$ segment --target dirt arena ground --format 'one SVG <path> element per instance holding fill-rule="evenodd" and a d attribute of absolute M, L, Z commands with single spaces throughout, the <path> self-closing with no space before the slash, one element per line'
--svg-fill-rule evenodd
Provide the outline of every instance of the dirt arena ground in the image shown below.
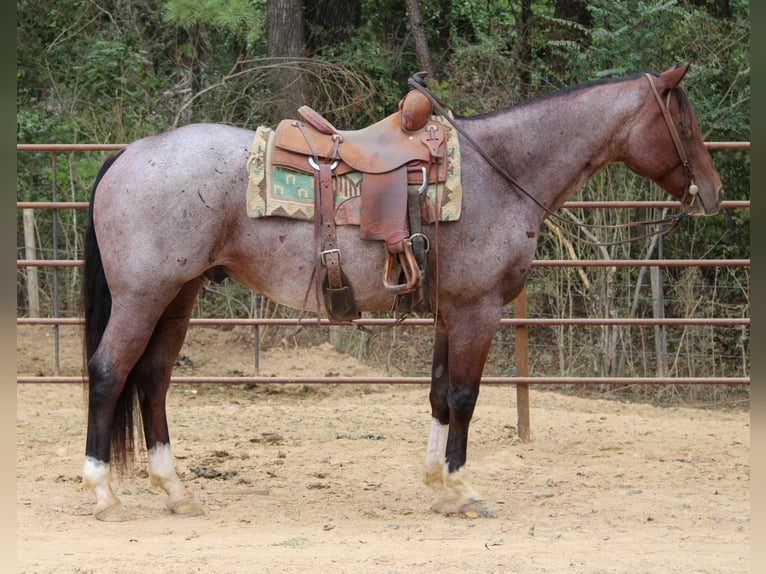
<path fill-rule="evenodd" d="M 489 520 L 433 514 L 421 474 L 430 419 L 426 387 L 385 385 L 260 386 L 173 385 L 168 408 L 177 469 L 207 509 L 203 517 L 187 518 L 170 515 L 164 508 L 164 496 L 145 479 L 145 453 L 140 453 L 135 473 L 116 480 L 116 491 L 135 519 L 122 523 L 99 523 L 92 516 L 94 498 L 80 486 L 85 430 L 83 391 L 80 385 L 17 385 L 17 557 L 19 573 L 316 573 L 644 573 L 750 573 L 750 423 L 749 412 L 657 407 L 531 391 L 532 443 L 517 440 L 515 390 L 507 387 L 483 387 L 470 433 L 468 470 L 474 487 L 486 497 L 497 517 Z M 223 376 L 252 370 L 252 350 L 240 332 L 192 328 L 180 372 Z M 261 374 L 280 376 L 324 375 L 329 372 L 352 376 L 381 374 L 324 346 L 298 350 L 271 349 L 262 353 Z M 18 327 L 17 356 L 19 375 L 51 374 L 51 328 Z M 76 333 L 62 329 L 62 374 L 79 374 L 80 351 Z"/>

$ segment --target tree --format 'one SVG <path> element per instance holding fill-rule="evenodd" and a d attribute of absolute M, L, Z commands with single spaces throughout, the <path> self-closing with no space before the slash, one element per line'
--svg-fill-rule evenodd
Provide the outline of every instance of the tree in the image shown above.
<path fill-rule="evenodd" d="M 521 0 L 520 12 L 518 20 L 518 55 L 519 79 L 524 86 L 531 86 L 531 72 L 530 70 L 533 65 L 533 56 L 532 37 L 533 19 L 532 4 L 531 0 Z M 525 92 L 524 98 L 531 94 Z"/>
<path fill-rule="evenodd" d="M 309 55 L 313 55 L 328 47 L 340 45 L 347 42 L 358 30 L 362 23 L 362 6 L 360 0 L 306 0 L 304 8 L 304 14 L 306 38 L 306 48 Z"/>
<path fill-rule="evenodd" d="M 415 42 L 416 52 L 419 68 L 430 75 L 434 75 L 434 70 L 427 41 L 423 19 L 421 15 L 417 0 L 406 0 L 407 8 L 410 20 L 411 29 Z"/>
<path fill-rule="evenodd" d="M 305 37 L 302 0 L 267 0 L 266 18 L 268 42 L 268 55 L 272 69 L 270 76 L 271 84 L 276 96 L 274 106 L 274 119 L 294 116 L 297 108 L 304 103 L 303 76 L 299 60 L 305 55 Z"/>

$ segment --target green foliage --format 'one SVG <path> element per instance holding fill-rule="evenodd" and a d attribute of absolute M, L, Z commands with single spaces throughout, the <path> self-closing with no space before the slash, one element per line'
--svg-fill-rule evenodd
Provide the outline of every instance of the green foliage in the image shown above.
<path fill-rule="evenodd" d="M 263 36 L 264 19 L 266 0 L 167 0 L 164 4 L 163 18 L 166 23 L 188 29 L 203 25 L 209 25 L 236 37 L 242 37 L 252 44 L 256 44 Z"/>
<path fill-rule="evenodd" d="M 435 83 L 435 93 L 451 105 L 455 113 L 461 115 L 470 115 L 484 113 L 512 105 L 524 98 L 515 74 L 513 55 L 505 40 L 501 38 L 487 36 L 476 43 L 457 43 L 444 75 L 445 79 Z"/>

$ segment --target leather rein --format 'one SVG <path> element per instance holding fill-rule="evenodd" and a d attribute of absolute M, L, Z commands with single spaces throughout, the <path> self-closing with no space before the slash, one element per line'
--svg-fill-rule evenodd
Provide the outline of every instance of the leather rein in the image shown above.
<path fill-rule="evenodd" d="M 439 99 L 434 96 L 426 86 L 423 78 L 426 72 L 420 72 L 413 75 L 408 81 L 409 85 L 425 95 L 442 115 L 475 149 L 500 175 L 530 199 L 552 218 L 567 223 L 571 223 L 544 205 L 526 189 L 509 173 L 501 166 L 460 126 L 455 122 L 452 116 Z M 669 110 L 670 93 L 668 93 L 667 101 L 663 101 L 650 74 L 646 73 L 646 77 L 661 111 L 685 173 L 685 189 L 682 204 L 692 206 L 699 188 L 693 182 L 691 166 L 684 146 Z M 579 227 L 610 229 L 617 229 L 653 225 L 665 225 L 656 231 L 627 239 L 609 242 L 597 242 L 584 239 L 571 233 L 565 227 L 563 230 L 582 243 L 600 247 L 619 245 L 641 240 L 658 235 L 664 235 L 676 229 L 682 219 L 690 215 L 685 210 L 658 220 L 647 220 L 615 225 L 600 225 L 575 222 Z M 690 197 L 689 204 L 685 202 Z"/>

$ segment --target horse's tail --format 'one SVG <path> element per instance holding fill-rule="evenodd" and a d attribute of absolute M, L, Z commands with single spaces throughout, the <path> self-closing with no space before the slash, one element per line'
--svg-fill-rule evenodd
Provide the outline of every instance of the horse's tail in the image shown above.
<path fill-rule="evenodd" d="M 82 313 L 84 317 L 84 336 L 83 340 L 84 360 L 84 373 L 88 374 L 88 363 L 97 350 L 110 318 L 112 303 L 111 293 L 105 275 L 102 258 L 94 225 L 93 205 L 98 186 L 105 174 L 122 152 L 120 151 L 108 158 L 101 167 L 93 185 L 84 240 L 84 261 L 81 296 Z M 134 416 L 136 397 L 135 385 L 129 379 L 118 399 L 115 410 L 111 438 L 112 459 L 120 470 L 125 470 L 132 459 L 135 445 L 134 432 Z"/>
<path fill-rule="evenodd" d="M 103 177 L 121 152 L 108 157 L 102 165 L 93 184 L 84 239 L 84 261 L 81 296 L 82 310 L 85 322 L 84 353 L 87 369 L 87 362 L 94 354 L 99 344 L 111 313 L 111 294 L 106 279 L 98 241 L 95 233 L 93 207 L 97 188 Z"/>

